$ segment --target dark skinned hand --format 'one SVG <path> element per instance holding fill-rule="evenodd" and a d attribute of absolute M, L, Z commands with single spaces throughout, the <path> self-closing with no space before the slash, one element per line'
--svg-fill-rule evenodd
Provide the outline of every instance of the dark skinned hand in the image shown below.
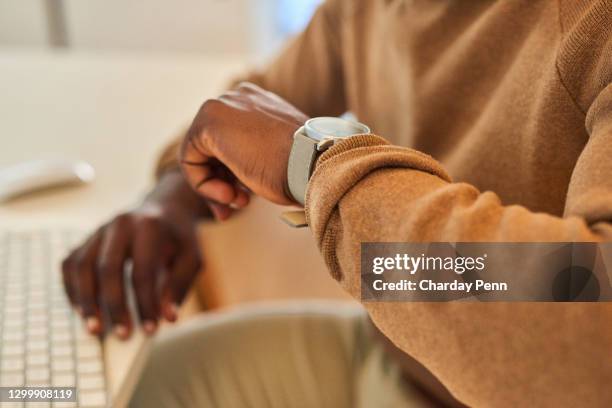
<path fill-rule="evenodd" d="M 196 236 L 196 225 L 199 218 L 209 213 L 205 202 L 191 190 L 180 171 L 176 169 L 164 174 L 157 185 L 140 206 L 117 216 L 94 232 L 83 244 L 74 250 L 62 263 L 63 278 L 65 289 L 72 304 L 85 319 L 88 330 L 93 334 L 100 334 L 110 328 L 103 327 L 103 321 L 109 321 L 116 335 L 123 339 L 130 337 L 133 326 L 127 307 L 123 284 L 126 264 L 132 263 L 132 279 L 139 316 L 145 333 L 151 334 L 156 331 L 159 319 L 176 320 L 177 309 L 200 269 L 201 257 Z M 215 209 L 228 216 L 230 210 L 223 208 Z"/>
<path fill-rule="evenodd" d="M 275 94 L 266 91 L 252 84 L 244 83 L 235 90 L 227 92 L 218 98 L 207 100 L 199 110 L 183 142 L 181 154 L 181 164 L 183 172 L 192 187 L 202 196 L 217 203 L 239 207 L 245 206 L 248 202 L 248 195 L 244 187 L 272 202 L 283 205 L 296 204 L 288 193 L 287 178 L 287 166 L 294 133 L 308 118 L 307 116 Z"/>

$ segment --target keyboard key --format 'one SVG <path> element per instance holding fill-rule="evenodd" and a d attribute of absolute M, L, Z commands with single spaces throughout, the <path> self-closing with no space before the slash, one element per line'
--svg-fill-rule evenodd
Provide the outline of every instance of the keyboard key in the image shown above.
<path fill-rule="evenodd" d="M 77 343 L 77 356 L 79 359 L 100 358 L 101 354 L 100 345 L 96 342 L 95 344 L 91 344 L 85 343 L 86 344 Z"/>
<path fill-rule="evenodd" d="M 48 305 L 45 299 L 41 300 L 34 300 L 30 299 L 29 298 L 27 307 L 29 312 L 43 312 L 47 310 Z"/>
<path fill-rule="evenodd" d="M 75 375 L 70 373 L 65 373 L 67 374 L 54 374 L 52 380 L 52 382 L 53 386 L 60 387 L 72 387 L 76 385 L 76 380 Z"/>
<path fill-rule="evenodd" d="M 70 328 L 70 320 L 66 318 L 67 319 L 55 320 L 51 322 L 51 327 L 55 330 L 66 330 Z"/>
<path fill-rule="evenodd" d="M 101 347 L 99 340 L 85 332 L 81 319 L 72 309 L 66 297 L 60 271 L 60 264 L 68 249 L 83 235 L 64 232 L 40 230 L 27 232 L 0 232 L 0 386 L 53 386 L 74 387 L 78 385 L 77 398 L 81 392 L 83 396 L 81 403 L 64 401 L 16 403 L 20 407 L 105 407 L 107 398 Z M 6 407 L 6 403 L 0 403 L 0 408 Z"/>
<path fill-rule="evenodd" d="M 11 280 L 7 280 L 5 283 L 5 301 L 8 305 L 8 302 L 14 294 L 18 293 L 20 294 L 24 292 L 25 285 L 22 279 L 19 276 L 17 279 Z M 21 295 L 14 295 L 17 296 L 23 296 Z"/>
<path fill-rule="evenodd" d="M 64 320 L 68 320 L 70 316 L 69 315 L 70 311 L 67 309 L 56 309 L 51 311 L 51 320 L 55 322 L 55 321 Z"/>
<path fill-rule="evenodd" d="M 22 402 L 2 402 L 0 405 L 1 408 L 22 408 L 24 407 L 24 403 Z"/>
<path fill-rule="evenodd" d="M 83 392 L 79 392 L 79 406 L 84 408 L 89 407 L 98 407 L 106 405 L 106 396 L 104 392 L 100 391 L 94 392 L 89 392 L 85 391 Z"/>
<path fill-rule="evenodd" d="M 28 324 L 29 325 L 46 325 L 48 321 L 49 320 L 47 315 L 45 314 L 28 314 L 27 318 Z"/>
<path fill-rule="evenodd" d="M 3 343 L 10 342 L 23 342 L 25 338 L 25 334 L 23 332 L 19 331 L 8 331 L 3 334 L 2 339 Z"/>
<path fill-rule="evenodd" d="M 46 354 L 39 354 L 29 353 L 26 357 L 26 362 L 28 366 L 48 366 L 49 364 L 49 355 L 45 353 Z"/>
<path fill-rule="evenodd" d="M 25 313 L 25 307 L 23 306 L 24 298 L 17 299 L 11 306 L 11 302 L 7 295 L 5 301 L 9 306 L 4 307 L 4 314 L 6 318 L 22 319 Z"/>
<path fill-rule="evenodd" d="M 50 408 L 51 406 L 51 402 L 35 401 L 29 401 L 31 402 L 26 402 L 25 407 L 28 408 Z"/>
<path fill-rule="evenodd" d="M 23 293 L 23 286 L 17 283 L 13 283 L 7 288 L 7 292 L 5 296 L 5 304 L 10 305 L 7 309 L 6 307 L 5 310 L 9 310 L 13 308 L 17 308 L 23 311 L 23 304 L 25 301 L 25 297 Z"/>
<path fill-rule="evenodd" d="M 99 348 L 100 346 L 100 342 L 98 338 L 84 331 L 80 331 L 77 335 L 77 346 L 82 347 L 90 347 L 88 346 Z"/>
<path fill-rule="evenodd" d="M 102 365 L 100 360 L 96 359 L 94 360 L 85 360 L 77 362 L 77 372 L 80 374 L 94 374 L 102 372 Z"/>
<path fill-rule="evenodd" d="M 50 383 L 49 379 L 34 378 L 32 379 L 26 379 L 26 386 L 31 387 L 49 387 Z"/>
<path fill-rule="evenodd" d="M 75 364 L 72 358 L 54 358 L 52 362 L 52 369 L 54 373 L 57 372 L 63 372 L 70 371 L 68 372 L 74 371 L 75 365 Z"/>
<path fill-rule="evenodd" d="M 8 317 L 5 317 L 4 326 L 4 330 L 9 331 L 23 331 L 25 327 L 25 323 L 24 323 L 23 319 L 19 319 L 13 318 L 9 319 Z"/>
<path fill-rule="evenodd" d="M 7 387 L 19 387 L 24 385 L 24 377 L 23 373 L 3 373 L 0 377 L 0 386 Z"/>
<path fill-rule="evenodd" d="M 72 346 L 66 345 L 65 346 L 52 348 L 51 353 L 51 354 L 53 358 L 67 356 L 72 356 L 73 350 Z"/>
<path fill-rule="evenodd" d="M 105 386 L 105 382 L 102 375 L 95 375 L 91 376 L 79 376 L 79 390 L 103 390 Z"/>
<path fill-rule="evenodd" d="M 27 332 L 28 338 L 33 339 L 44 339 L 48 338 L 48 330 L 46 326 L 44 325 L 39 325 L 35 326 L 29 326 Z"/>
<path fill-rule="evenodd" d="M 55 401 L 52 403 L 52 407 L 55 408 L 76 408 L 77 406 L 76 402 L 70 402 L 64 401 L 58 402 L 60 401 Z"/>
<path fill-rule="evenodd" d="M 41 352 L 45 352 L 48 350 L 49 346 L 47 340 L 28 340 L 26 344 L 26 348 L 28 352 L 28 353 Z"/>
<path fill-rule="evenodd" d="M 45 367 L 40 367 L 42 368 L 34 368 L 28 369 L 26 374 L 28 382 L 31 381 L 37 381 L 35 382 L 42 381 L 50 381 L 50 373 L 49 369 Z"/>
<path fill-rule="evenodd" d="M 25 366 L 24 362 L 22 358 L 12 358 L 8 358 L 2 359 L 0 363 L 0 369 L 2 372 L 17 371 L 23 371 L 23 370 Z"/>
<path fill-rule="evenodd" d="M 24 345 L 21 343 L 5 343 L 1 349 L 2 355 L 2 359 L 11 357 L 12 356 L 23 355 L 24 353 Z"/>

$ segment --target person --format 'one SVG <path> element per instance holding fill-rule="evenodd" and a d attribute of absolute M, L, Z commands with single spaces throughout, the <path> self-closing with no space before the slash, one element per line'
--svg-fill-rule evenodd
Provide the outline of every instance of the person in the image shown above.
<path fill-rule="evenodd" d="M 308 185 L 304 207 L 309 225 L 332 277 L 359 300 L 360 243 L 381 241 L 454 242 L 599 242 L 612 240 L 612 3 L 607 0 L 544 2 L 470 2 L 327 0 L 318 9 L 307 28 L 265 69 L 246 76 L 246 82 L 203 104 L 184 139 L 171 147 L 159 166 L 159 184 L 141 207 L 104 226 L 68 261 L 65 270 L 67 289 L 94 331 L 98 331 L 96 289 L 122 335 L 127 332 L 118 271 L 128 251 L 132 257 L 141 313 L 152 332 L 159 313 L 172 320 L 173 302 L 179 302 L 195 273 L 198 257 L 193 235 L 193 220 L 207 213 L 222 221 L 249 204 L 249 191 L 278 204 L 297 204 L 287 189 L 287 168 L 293 133 L 310 117 L 339 115 L 349 110 L 372 131 L 337 143 L 320 156 Z M 363 304 L 374 323 L 394 345 L 429 369 L 460 402 L 475 406 L 611 406 L 612 305 L 608 303 L 372 303 Z M 187 405 L 206 400 L 217 406 L 248 406 L 251 397 L 273 406 L 276 400 L 266 398 L 277 392 L 295 396 L 287 406 L 400 406 L 415 397 L 409 387 L 381 368 L 394 362 L 393 357 L 373 358 L 379 351 L 361 317 L 351 319 L 334 312 L 312 324 L 312 311 L 305 310 L 293 317 L 265 314 L 252 327 L 240 316 L 218 330 L 202 325 L 202 343 L 187 335 L 169 336 L 164 352 L 154 356 L 134 402 L 147 400 L 144 384 L 156 384 L 155 399 Z M 151 278 L 167 259 L 174 259 L 164 295 L 155 297 Z M 271 351 L 259 343 L 260 331 L 280 334 Z M 162 368 L 177 365 L 190 375 L 166 374 Z M 243 397 L 223 405 L 219 397 L 236 394 Z M 276 381 L 258 373 L 278 368 Z M 384 390 L 365 397 L 354 390 Z M 304 356 L 302 342 L 312 346 L 306 360 Z M 254 345 L 236 341 L 252 336 Z M 335 333 L 335 340 L 324 339 L 326 331 Z M 69 266 L 79 258 L 79 269 Z"/>

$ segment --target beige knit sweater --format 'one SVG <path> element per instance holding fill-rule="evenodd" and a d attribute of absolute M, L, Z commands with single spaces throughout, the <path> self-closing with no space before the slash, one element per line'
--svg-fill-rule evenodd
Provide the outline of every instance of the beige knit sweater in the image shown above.
<path fill-rule="evenodd" d="M 332 274 L 354 297 L 360 297 L 360 241 L 612 241 L 612 1 L 573 1 L 329 0 L 318 10 L 308 28 L 268 68 L 245 78 L 280 95 L 311 116 L 336 115 L 350 109 L 379 136 L 364 136 L 337 144 L 320 158 L 308 190 L 306 208 L 312 230 Z M 612 304 L 446 303 L 365 303 L 375 323 L 396 345 L 422 362 L 461 400 L 473 406 L 612 406 Z"/>

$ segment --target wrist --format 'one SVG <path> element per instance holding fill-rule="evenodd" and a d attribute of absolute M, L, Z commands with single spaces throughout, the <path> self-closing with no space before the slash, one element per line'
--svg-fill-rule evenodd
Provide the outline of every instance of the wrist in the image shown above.
<path fill-rule="evenodd" d="M 151 204 L 159 207 L 164 215 L 174 219 L 178 218 L 186 220 L 194 221 L 200 218 L 206 218 L 211 216 L 206 200 L 195 192 L 188 183 L 179 168 L 174 168 L 164 171 L 159 177 L 157 183 L 151 192 L 145 197 L 143 205 Z"/>
<path fill-rule="evenodd" d="M 293 139 L 286 171 L 287 189 L 292 200 L 304 205 L 307 187 L 319 157 L 327 150 L 338 142 L 356 136 L 370 133 L 370 128 L 360 123 L 334 117 L 317 117 L 309 120 L 294 133 Z"/>

